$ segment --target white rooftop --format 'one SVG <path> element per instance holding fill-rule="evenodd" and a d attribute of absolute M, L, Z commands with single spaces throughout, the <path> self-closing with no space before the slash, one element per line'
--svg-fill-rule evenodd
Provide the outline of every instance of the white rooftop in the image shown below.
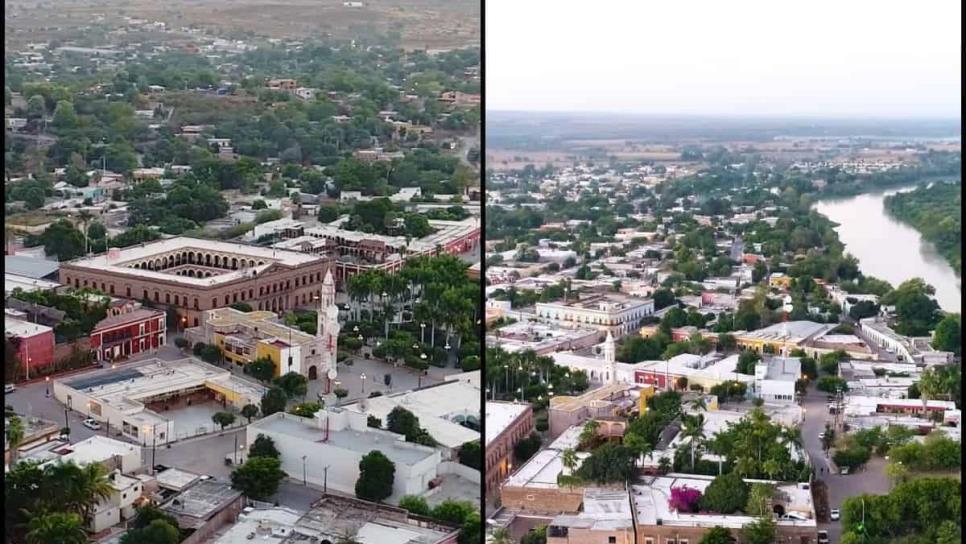
<path fill-rule="evenodd" d="M 5 334 L 17 337 L 26 338 L 32 337 L 41 334 L 52 331 L 52 328 L 42 325 L 25 321 L 7 316 L 5 316 Z"/>
<path fill-rule="evenodd" d="M 645 476 L 637 483 L 630 487 L 631 497 L 639 525 L 656 525 L 659 519 L 662 525 L 688 527 L 712 527 L 717 525 L 727 528 L 738 529 L 755 520 L 754 516 L 738 515 L 710 514 L 701 513 L 695 514 L 672 511 L 668 503 L 672 488 L 686 486 L 703 492 L 713 480 L 713 476 L 670 474 L 664 477 Z M 776 488 L 776 494 L 784 495 L 783 503 L 786 513 L 793 512 L 803 514 L 810 519 L 806 521 L 778 520 L 779 526 L 817 527 L 810 491 L 802 489 L 796 484 L 784 485 L 779 484 Z M 760 480 L 745 480 L 749 483 L 766 481 Z"/>
<path fill-rule="evenodd" d="M 94 435 L 89 438 L 63 448 L 58 451 L 67 451 L 57 459 L 64 462 L 72 461 L 81 466 L 96 463 L 102 463 L 115 457 L 136 454 L 140 456 L 141 448 L 136 445 L 99 435 Z"/>
<path fill-rule="evenodd" d="M 276 542 L 289 535 L 302 515 L 302 513 L 285 507 L 263 508 L 246 507 L 239 515 L 236 523 L 230 526 L 214 539 L 209 542 L 213 544 L 248 544 L 254 540 L 249 535 L 261 536 L 261 540 L 268 540 Z"/>
<path fill-rule="evenodd" d="M 480 389 L 478 381 L 474 384 L 471 380 L 454 379 L 437 385 L 400 393 L 375 397 L 344 406 L 352 410 L 361 411 L 385 421 L 391 411 L 397 406 L 404 408 L 419 418 L 420 425 L 439 443 L 448 448 L 456 448 L 467 442 L 479 440 L 480 433 L 459 423 L 468 420 L 476 424 L 480 424 Z M 473 371 L 472 374 L 478 377 L 481 371 Z"/>
<path fill-rule="evenodd" d="M 185 237 L 175 237 L 120 249 L 116 259 L 109 259 L 109 253 L 76 259 L 68 263 L 73 266 L 137 276 L 150 279 L 189 284 L 199 286 L 208 286 L 235 281 L 253 272 L 258 273 L 265 270 L 275 263 L 290 267 L 295 267 L 309 263 L 321 261 L 321 257 L 299 252 L 260 247 L 251 245 Z M 231 271 L 205 278 L 176 275 L 159 271 L 134 268 L 125 266 L 126 263 L 155 256 L 160 256 L 193 250 L 216 251 L 237 255 L 263 264 Z"/>
<path fill-rule="evenodd" d="M 505 402 L 486 401 L 485 405 L 486 437 L 485 445 L 488 447 L 492 441 L 496 438 L 530 407 L 528 404 Z"/>

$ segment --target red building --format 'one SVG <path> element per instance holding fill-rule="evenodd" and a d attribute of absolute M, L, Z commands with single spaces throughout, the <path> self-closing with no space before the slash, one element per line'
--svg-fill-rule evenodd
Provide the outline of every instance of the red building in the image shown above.
<path fill-rule="evenodd" d="M 96 352 L 97 361 L 109 361 L 157 349 L 165 343 L 166 329 L 166 316 L 163 311 L 145 308 L 140 308 L 129 312 L 111 316 L 100 321 L 95 327 L 90 336 L 91 349 Z"/>
<path fill-rule="evenodd" d="M 52 328 L 42 325 L 6 316 L 5 321 L 5 336 L 8 340 L 16 345 L 19 360 L 24 371 L 24 377 L 28 378 L 35 375 L 37 369 L 49 366 L 54 363 L 54 354 L 55 336 Z"/>

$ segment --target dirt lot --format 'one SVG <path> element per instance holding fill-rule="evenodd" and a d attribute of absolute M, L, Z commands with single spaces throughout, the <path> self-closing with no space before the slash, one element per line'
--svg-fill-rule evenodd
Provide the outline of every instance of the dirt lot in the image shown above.
<path fill-rule="evenodd" d="M 168 23 L 170 29 L 192 25 L 215 29 L 225 34 L 231 31 L 275 38 L 302 39 L 327 35 L 339 38 L 353 38 L 369 33 L 395 31 L 400 32 L 403 47 L 414 49 L 447 49 L 480 45 L 480 3 L 476 0 L 363 0 L 361 7 L 347 7 L 342 0 L 176 0 L 162 2 L 151 2 L 144 0 L 57 0 L 41 2 L 34 0 L 6 1 L 6 44 L 9 49 L 29 42 L 50 39 L 95 22 L 122 25 L 124 16 Z"/>

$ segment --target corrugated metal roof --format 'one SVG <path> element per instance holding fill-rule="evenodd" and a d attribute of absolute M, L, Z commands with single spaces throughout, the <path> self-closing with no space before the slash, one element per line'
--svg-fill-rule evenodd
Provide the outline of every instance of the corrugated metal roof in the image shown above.
<path fill-rule="evenodd" d="M 35 279 L 42 279 L 57 272 L 60 264 L 56 261 L 51 261 L 32 257 L 22 256 L 8 256 L 4 257 L 4 271 L 10 273 Z"/>

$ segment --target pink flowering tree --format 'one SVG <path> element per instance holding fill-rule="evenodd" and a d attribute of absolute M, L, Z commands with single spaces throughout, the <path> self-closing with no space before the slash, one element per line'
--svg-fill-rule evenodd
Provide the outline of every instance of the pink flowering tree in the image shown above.
<path fill-rule="evenodd" d="M 685 486 L 680 487 L 672 487 L 669 502 L 669 507 L 673 510 L 683 513 L 693 513 L 698 511 L 699 506 L 699 502 L 702 496 L 700 490 Z"/>

